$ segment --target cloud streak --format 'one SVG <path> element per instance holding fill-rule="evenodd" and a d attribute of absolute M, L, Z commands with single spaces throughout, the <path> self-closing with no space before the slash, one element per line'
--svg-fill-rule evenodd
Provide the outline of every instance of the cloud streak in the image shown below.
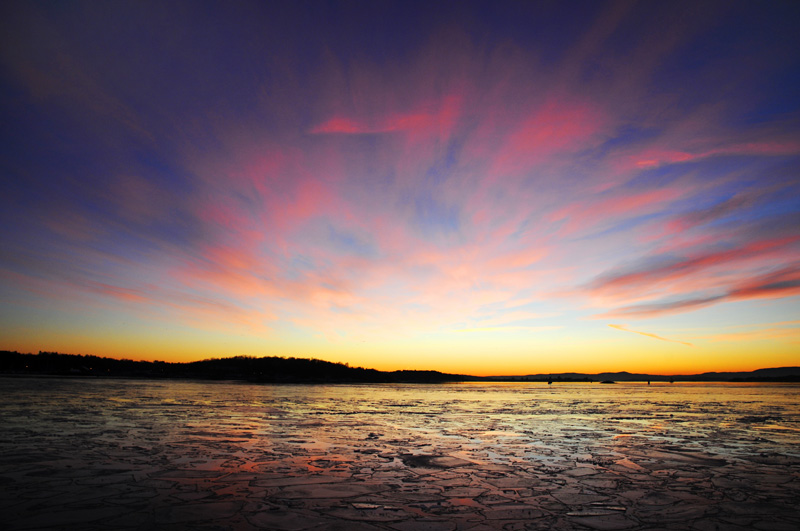
<path fill-rule="evenodd" d="M 628 329 L 626 325 L 610 324 L 608 326 L 615 329 L 623 331 L 630 332 L 652 338 L 660 340 L 669 342 L 676 343 L 688 346 L 694 346 L 692 343 L 681 341 L 665 338 L 656 334 L 655 334 Z"/>
<path fill-rule="evenodd" d="M 755 299 L 769 299 L 793 297 L 800 294 L 800 265 L 795 265 L 741 282 L 725 293 L 706 295 L 696 294 L 695 296 L 681 299 L 634 305 L 616 309 L 597 317 L 653 317 L 701 308 L 724 302 L 731 302 Z"/>

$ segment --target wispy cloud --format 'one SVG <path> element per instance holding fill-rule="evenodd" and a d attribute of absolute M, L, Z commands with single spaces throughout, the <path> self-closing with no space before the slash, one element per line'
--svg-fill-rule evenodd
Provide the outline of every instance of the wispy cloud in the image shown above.
<path fill-rule="evenodd" d="M 691 343 L 677 340 L 670 339 L 660 336 L 656 334 L 633 330 L 629 329 L 626 325 L 610 324 L 608 326 L 615 329 L 623 331 L 630 332 L 652 338 L 664 341 L 682 344 L 688 346 L 695 346 Z"/>
<path fill-rule="evenodd" d="M 597 316 L 598 318 L 621 317 L 647 318 L 693 310 L 724 302 L 729 302 L 753 299 L 764 299 L 785 298 L 800 295 L 800 265 L 796 265 L 742 281 L 727 292 L 707 295 L 699 294 L 684 298 L 634 305 L 618 308 Z"/>
<path fill-rule="evenodd" d="M 493 327 L 478 327 L 459 329 L 455 329 L 454 332 L 470 333 L 477 332 L 530 332 L 532 333 L 545 331 L 558 330 L 564 328 L 561 326 L 495 326 Z"/>
<path fill-rule="evenodd" d="M 705 339 L 714 342 L 770 341 L 779 340 L 788 340 L 794 343 L 800 343 L 800 321 L 785 321 L 776 323 L 755 324 L 735 327 L 741 331 L 732 331 L 722 330 L 718 333 L 702 337 Z"/>

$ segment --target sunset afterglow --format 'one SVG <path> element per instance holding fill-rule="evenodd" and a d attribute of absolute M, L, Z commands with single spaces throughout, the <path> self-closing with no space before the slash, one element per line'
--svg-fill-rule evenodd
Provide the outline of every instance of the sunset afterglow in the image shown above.
<path fill-rule="evenodd" d="M 310 357 L 384 370 L 427 369 L 478 375 L 619 371 L 680 374 L 800 365 L 800 45 L 797 34 L 800 11 L 796 2 L 739 3 L 469 2 L 460 3 L 360 2 L 148 3 L 144 2 L 9 3 L 2 7 L 0 62 L 3 161 L 0 221 L 0 350 L 51 351 L 148 360 L 188 361 L 241 355 Z"/>

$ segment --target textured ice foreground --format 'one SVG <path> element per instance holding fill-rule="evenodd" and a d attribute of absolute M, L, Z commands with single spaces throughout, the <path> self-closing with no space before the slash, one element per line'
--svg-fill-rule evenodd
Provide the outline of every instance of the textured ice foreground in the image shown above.
<path fill-rule="evenodd" d="M 387 529 L 391 530 L 454 529 L 797 529 L 800 519 L 800 386 L 793 384 L 509 384 L 262 386 L 249 384 L 169 381 L 0 378 L 0 517 L 5 528 L 146 529 Z"/>

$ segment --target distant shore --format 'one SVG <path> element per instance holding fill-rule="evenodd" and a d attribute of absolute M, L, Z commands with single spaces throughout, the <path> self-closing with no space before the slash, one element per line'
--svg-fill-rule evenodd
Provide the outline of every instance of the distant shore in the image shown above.
<path fill-rule="evenodd" d="M 623 372 L 589 374 L 577 373 L 561 373 L 483 377 L 423 370 L 382 371 L 315 359 L 288 357 L 257 357 L 241 356 L 211 359 L 193 362 L 136 361 L 95 356 L 42 352 L 31 354 L 12 351 L 0 351 L 0 376 L 39 376 L 171 379 L 236 380 L 262 383 L 437 383 L 460 382 L 545 382 L 549 383 L 594 382 L 800 382 L 800 367 L 766 368 L 748 372 L 711 372 L 693 375 L 657 375 Z"/>

